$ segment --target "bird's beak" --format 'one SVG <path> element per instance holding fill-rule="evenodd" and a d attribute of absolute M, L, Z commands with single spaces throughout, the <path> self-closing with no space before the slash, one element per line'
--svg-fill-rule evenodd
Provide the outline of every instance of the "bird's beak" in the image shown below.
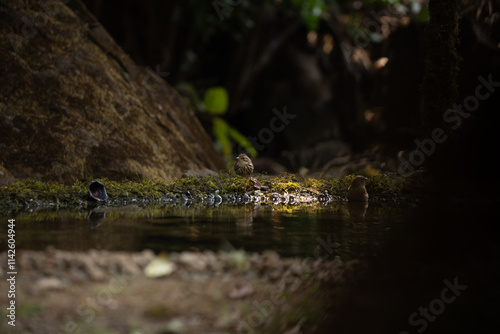
<path fill-rule="evenodd" d="M 237 161 L 239 158 L 240 157 L 236 157 Z"/>

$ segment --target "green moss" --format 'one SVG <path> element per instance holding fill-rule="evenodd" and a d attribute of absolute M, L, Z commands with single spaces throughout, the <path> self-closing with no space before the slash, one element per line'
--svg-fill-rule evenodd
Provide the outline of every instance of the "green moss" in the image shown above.
<path fill-rule="evenodd" d="M 135 181 L 118 182 L 109 180 L 105 178 L 100 180 L 105 186 L 109 197 L 111 198 L 128 199 L 149 197 L 147 198 L 158 199 L 164 197 L 170 193 L 166 183 L 162 180 L 155 180 L 143 179 L 137 182 Z"/>
<path fill-rule="evenodd" d="M 40 200 L 53 202 L 66 203 L 74 203 L 84 199 L 84 185 L 78 182 L 71 186 L 67 186 L 56 184 L 37 182 L 30 179 L 26 179 L 9 186 L 0 188 L 0 200 L 2 204 L 12 202 L 19 204 Z"/>
<path fill-rule="evenodd" d="M 385 200 L 391 199 L 394 200 L 400 200 L 404 199 L 407 194 L 406 188 L 407 190 L 409 187 L 409 182 L 405 179 L 395 174 L 386 174 L 375 177 L 369 177 L 366 183 L 366 187 L 369 194 L 372 199 Z"/>
<path fill-rule="evenodd" d="M 252 185 L 248 179 L 241 177 L 234 175 L 236 174 L 224 173 L 220 173 L 218 180 L 220 188 L 221 194 L 232 193 L 243 193 L 252 190 Z M 262 184 L 262 179 L 257 178 Z"/>
<path fill-rule="evenodd" d="M 344 197 L 351 183 L 355 176 L 356 175 L 350 175 L 339 179 L 332 179 L 327 181 L 324 186 L 326 191 L 334 196 L 340 197 Z"/>

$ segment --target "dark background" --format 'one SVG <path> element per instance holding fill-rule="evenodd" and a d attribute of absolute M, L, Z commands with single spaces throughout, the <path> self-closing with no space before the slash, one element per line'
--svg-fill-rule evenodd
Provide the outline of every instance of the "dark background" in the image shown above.
<path fill-rule="evenodd" d="M 395 6 L 385 1 L 234 1 L 220 17 L 212 1 L 108 1 L 86 0 L 85 4 L 131 57 L 140 64 L 163 73 L 168 72 L 167 81 L 193 102 L 193 93 L 184 88 L 188 85 L 200 98 L 209 87 L 222 86 L 228 90 L 230 104 L 225 119 L 245 136 L 257 136 L 262 129 L 269 126 L 273 108 L 280 110 L 286 105 L 288 113 L 297 115 L 283 131 L 275 134 L 273 140 L 259 151 L 259 157 L 271 157 L 293 172 L 298 172 L 301 166 L 313 171 L 341 154 L 372 156 L 385 160 L 394 159 L 401 150 L 411 151 L 415 149 L 414 139 L 430 137 L 429 129 L 422 126 L 422 83 L 425 72 L 426 50 L 425 29 L 429 21 L 427 1 L 396 1 Z M 481 183 L 484 173 L 490 171 L 496 153 L 499 95 L 496 91 L 453 133 L 453 140 L 447 141 L 425 165 L 440 177 L 450 175 Z M 456 46 L 460 59 L 456 102 L 461 103 L 467 96 L 475 94 L 479 76 L 500 81 L 498 49 L 500 34 L 498 27 L 499 7 L 496 1 L 461 1 L 459 13 L 459 42 Z M 211 134 L 211 116 L 196 110 L 207 130 Z M 448 87 L 431 88 L 446 92 Z M 235 143 L 233 149 L 236 155 L 239 146 Z M 321 15 L 313 15 L 315 6 Z M 442 124 L 431 124 L 431 129 Z"/>

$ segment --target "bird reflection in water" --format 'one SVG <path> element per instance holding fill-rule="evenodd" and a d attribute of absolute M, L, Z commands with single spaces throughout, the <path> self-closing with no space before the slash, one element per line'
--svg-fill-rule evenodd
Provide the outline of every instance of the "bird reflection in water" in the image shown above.
<path fill-rule="evenodd" d="M 238 211 L 238 215 L 236 218 L 236 222 L 237 234 L 240 236 L 253 236 L 253 221 L 260 211 L 262 207 L 258 206 L 254 206 L 251 210 L 244 210 Z"/>
<path fill-rule="evenodd" d="M 353 222 L 356 224 L 364 222 L 365 218 L 365 216 L 368 206 L 368 201 L 350 201 L 347 203 L 347 207 L 349 214 L 349 215 Z"/>

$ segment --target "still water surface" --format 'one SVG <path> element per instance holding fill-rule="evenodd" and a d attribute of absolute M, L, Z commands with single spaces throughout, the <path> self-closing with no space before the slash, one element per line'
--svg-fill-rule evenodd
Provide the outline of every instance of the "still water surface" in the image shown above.
<path fill-rule="evenodd" d="M 218 207 L 202 206 L 187 207 L 183 206 L 142 207 L 136 206 L 112 207 L 98 207 L 88 211 L 66 211 L 58 210 L 16 214 L 11 217 L 16 219 L 16 248 L 39 250 L 51 245 L 59 249 L 72 250 L 104 249 L 109 250 L 136 251 L 151 249 L 155 251 L 212 250 L 229 250 L 233 248 L 259 252 L 268 249 L 273 249 L 283 256 L 299 256 L 322 257 L 340 255 L 343 259 L 376 257 L 384 246 L 384 241 L 400 230 L 400 225 L 404 223 L 405 210 L 393 204 L 373 204 L 336 202 L 325 205 L 298 206 L 222 205 Z"/>
<path fill-rule="evenodd" d="M 283 256 L 324 257 L 331 260 L 337 254 L 344 260 L 360 259 L 369 264 L 368 269 L 358 273 L 352 289 L 341 300 L 342 307 L 327 328 L 335 328 L 336 333 L 488 333 L 498 326 L 497 317 L 500 312 L 500 248 L 496 226 L 499 222 L 498 201 L 428 201 L 419 204 L 369 203 L 368 207 L 336 201 L 327 205 L 289 206 L 222 205 L 218 207 L 203 206 L 101 207 L 88 211 L 66 211 L 20 212 L 1 219 L 6 222 L 8 218 L 16 218 L 16 249 L 41 250 L 51 245 L 62 250 L 80 250 L 97 249 L 135 251 L 150 249 L 155 251 L 214 250 L 241 249 L 260 252 L 271 248 Z M 443 292 L 447 286 L 445 282 L 466 286 L 452 303 L 439 303 Z M 426 319 L 424 310 L 442 305 L 432 316 Z M 0 249 L 6 250 L 6 234 L 1 234 Z"/>

